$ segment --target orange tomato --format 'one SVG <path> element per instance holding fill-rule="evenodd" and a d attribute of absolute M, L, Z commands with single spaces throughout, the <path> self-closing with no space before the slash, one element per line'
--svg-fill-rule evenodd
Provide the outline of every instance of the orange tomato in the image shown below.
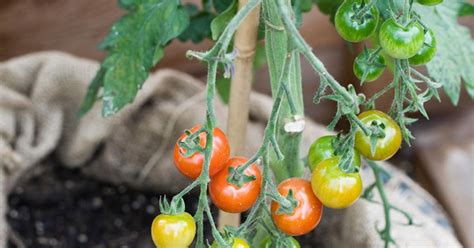
<path fill-rule="evenodd" d="M 254 176 L 255 180 L 244 184 L 239 189 L 236 185 L 230 184 L 227 180 L 229 173 L 229 168 L 235 168 L 246 163 L 247 159 L 243 157 L 233 157 L 226 163 L 226 167 L 214 176 L 211 179 L 209 186 L 209 192 L 213 203 L 221 210 L 232 213 L 240 213 L 246 211 L 251 208 L 256 201 L 260 193 L 262 180 L 260 171 L 255 164 L 251 164 L 244 172 L 245 175 Z"/>
<path fill-rule="evenodd" d="M 293 193 L 293 197 L 297 200 L 298 204 L 291 215 L 283 214 L 276 214 L 277 210 L 280 206 L 277 202 L 273 201 L 271 205 L 271 210 L 272 218 L 279 229 L 286 234 L 293 236 L 299 236 L 308 233 L 314 229 L 319 223 L 322 215 L 323 209 L 321 202 L 314 194 L 311 187 L 311 183 L 309 181 L 299 178 L 291 178 L 279 183 L 278 190 L 282 196 L 286 197 L 291 189 Z"/>
<path fill-rule="evenodd" d="M 195 153 L 187 158 L 183 154 L 186 150 L 179 146 L 179 141 L 183 141 L 188 135 L 184 132 L 176 143 L 174 149 L 174 162 L 176 167 L 182 174 L 191 179 L 195 179 L 199 177 L 203 168 L 204 158 L 204 153 Z M 227 139 L 222 130 L 218 128 L 214 128 L 213 133 L 213 142 L 209 172 L 210 177 L 214 175 L 223 169 L 230 156 L 230 147 Z M 199 134 L 200 142 L 200 146 L 204 148 L 206 144 L 206 133 L 203 132 Z M 190 129 L 191 133 L 194 133 L 200 129 L 202 125 L 197 125 Z"/>

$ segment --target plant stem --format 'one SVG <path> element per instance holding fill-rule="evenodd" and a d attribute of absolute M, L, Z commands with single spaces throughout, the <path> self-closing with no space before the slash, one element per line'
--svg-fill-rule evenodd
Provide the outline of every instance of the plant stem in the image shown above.
<path fill-rule="evenodd" d="M 227 135 L 230 144 L 232 156 L 237 155 L 244 155 L 246 142 L 246 130 L 248 121 L 249 107 L 249 98 L 253 80 L 253 61 L 256 48 L 260 11 L 260 9 L 257 5 L 241 24 L 236 31 L 234 41 L 234 49 L 237 53 L 235 61 L 235 73 L 232 78 L 229 102 L 229 109 L 227 127 Z M 238 226 L 240 222 L 240 214 L 235 214 L 227 213 L 223 211 L 219 211 L 219 218 L 218 222 L 219 230 L 223 230 L 226 225 L 233 226 Z M 248 2 L 248 0 L 239 0 L 239 9 L 243 8 Z"/>
<path fill-rule="evenodd" d="M 290 14 L 288 9 L 285 5 L 284 0 L 277 0 L 278 6 L 282 17 L 283 23 L 289 33 L 289 37 L 293 40 L 294 43 L 299 49 L 311 65 L 316 72 L 322 77 L 326 79 L 329 86 L 336 92 L 342 96 L 348 101 L 354 101 L 354 100 L 349 92 L 335 80 L 333 76 L 329 74 L 323 63 L 316 57 L 309 46 L 305 41 L 290 18 Z M 355 106 L 358 103 L 354 102 Z"/>
<path fill-rule="evenodd" d="M 390 245 L 389 244 L 394 242 L 391 236 L 391 225 L 390 210 L 392 207 L 385 193 L 383 180 L 381 176 L 382 171 L 380 167 L 373 161 L 369 160 L 366 160 L 368 164 L 371 168 L 374 174 L 375 180 L 375 185 L 378 191 L 382 201 L 384 211 L 385 221 L 385 226 L 383 230 L 379 231 L 381 237 L 384 241 L 384 247 L 386 248 Z"/>

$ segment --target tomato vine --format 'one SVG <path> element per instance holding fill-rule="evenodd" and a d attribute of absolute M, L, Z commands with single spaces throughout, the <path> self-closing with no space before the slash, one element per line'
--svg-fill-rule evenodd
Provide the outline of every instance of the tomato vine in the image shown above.
<path fill-rule="evenodd" d="M 84 114 L 90 109 L 98 96 L 99 89 L 103 88 L 104 115 L 113 114 L 132 100 L 148 74 L 148 70 L 164 57 L 163 47 L 172 39 L 200 41 L 206 37 L 216 39 L 214 46 L 206 52 L 188 51 L 187 56 L 207 63 L 206 106 L 205 123 L 188 131 L 176 144 L 177 157 L 188 158 L 197 153 L 204 156 L 198 165 L 202 169 L 186 175 L 195 180 L 169 201 L 163 199 L 162 212 L 172 216 L 183 215 L 183 196 L 195 188 L 199 188 L 198 208 L 194 216 L 197 226 L 196 247 L 204 247 L 204 217 L 208 218 L 215 241 L 212 246 L 230 247 L 232 243 L 244 241 L 241 237 L 258 236 L 263 233 L 275 237 L 277 247 L 294 245 L 294 239 L 289 239 L 286 234 L 299 235 L 311 231 L 318 223 L 322 209 L 321 203 L 327 207 L 339 208 L 348 207 L 361 196 L 368 201 L 384 205 L 385 227 L 378 232 L 386 247 L 395 242 L 391 234 L 390 210 L 402 213 L 407 219 L 408 226 L 415 224 L 410 214 L 390 204 L 383 187 L 384 179 L 389 177 L 388 173 L 374 161 L 366 160 L 374 174 L 375 183 L 367 187 L 363 193 L 359 172 L 360 168 L 359 153 L 374 160 L 386 160 L 399 149 L 402 135 L 408 145 L 413 137 L 407 126 L 417 120 L 406 115 L 417 112 L 428 118 L 424 104 L 433 98 L 440 99 L 438 89 L 443 86 L 448 89 L 447 82 L 438 82 L 411 66 L 427 63 L 430 70 L 430 60 L 436 61 L 438 45 L 442 55 L 447 44 L 442 38 L 438 43 L 436 30 L 430 28 L 429 15 L 419 8 L 434 8 L 421 5 L 412 0 L 347 0 L 343 1 L 311 0 L 250 0 L 238 10 L 236 0 L 218 1 L 203 0 L 203 12 L 190 5 L 182 6 L 179 0 L 154 0 L 146 1 L 120 0 L 121 6 L 129 11 L 112 29 L 102 46 L 110 52 L 90 86 L 80 112 Z M 263 171 L 258 196 L 245 221 L 237 228 L 227 228 L 223 234 L 219 232 L 211 213 L 207 193 L 211 177 L 210 173 L 214 148 L 215 131 L 217 124 L 214 107 L 218 69 L 223 66 L 225 76 L 230 77 L 237 51 L 230 51 L 236 30 L 245 18 L 259 5 L 262 9 L 260 27 L 266 43 L 265 47 L 272 91 L 273 105 L 260 148 L 248 159 L 241 159 L 241 164 L 224 168 L 225 185 L 238 188 L 255 181 L 257 176 L 245 174 L 256 163 L 261 164 Z M 298 30 L 302 17 L 302 12 L 310 10 L 314 1 L 325 14 L 331 14 L 337 30 L 344 39 L 353 42 L 369 39 L 371 44 L 354 62 L 354 71 L 361 83 L 375 80 L 387 66 L 393 74 L 393 79 L 380 91 L 369 97 L 356 92 L 354 85 L 343 86 L 328 71 Z M 320 161 L 310 154 L 310 167 L 313 171 L 312 191 L 310 182 L 299 178 L 305 169 L 299 146 L 304 128 L 304 116 L 300 56 L 305 58 L 320 78 L 320 85 L 313 99 L 316 105 L 322 100 L 331 100 L 337 104 L 337 110 L 327 128 L 333 131 L 342 117 L 349 121 L 349 129 L 333 137 L 324 147 L 330 154 Z M 305 230 L 295 230 L 281 226 L 286 217 L 295 215 L 305 203 L 299 194 L 308 191 L 309 204 L 318 205 L 321 211 L 314 213 L 314 217 Z M 395 92 L 389 115 L 374 110 L 377 99 L 390 91 Z M 468 79 L 473 72 L 471 68 L 459 72 Z M 319 172 L 322 167 L 331 172 L 331 179 Z M 417 0 L 421 4 L 439 4 L 440 0 L 434 1 Z M 373 189 L 379 192 L 381 203 L 373 199 Z M 338 183 L 340 187 L 325 187 L 328 181 Z M 352 192 L 348 195 L 337 192 L 342 188 Z M 388 141 L 391 147 L 383 147 L 381 140 Z M 469 81 L 466 86 L 470 94 L 473 87 Z M 273 205 L 271 212 L 267 204 L 271 200 Z M 452 90 L 447 90 L 449 95 L 457 96 Z M 354 181 L 354 185 L 342 184 L 348 181 Z M 135 38 L 125 33 L 131 30 Z M 232 209 L 238 212 L 246 207 Z M 443 79 L 434 73 L 436 79 Z M 450 80 L 452 84 L 461 83 Z M 161 26 L 153 26 L 159 22 Z"/>

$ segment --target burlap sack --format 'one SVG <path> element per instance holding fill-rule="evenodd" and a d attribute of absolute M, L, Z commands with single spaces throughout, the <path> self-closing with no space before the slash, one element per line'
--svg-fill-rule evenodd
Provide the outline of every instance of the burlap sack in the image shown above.
<path fill-rule="evenodd" d="M 172 149 L 175 139 L 183 130 L 203 121 L 205 110 L 203 84 L 190 76 L 173 70 L 161 70 L 150 76 L 134 103 L 113 117 L 103 119 L 100 115 L 100 104 L 96 105 L 93 110 L 80 120 L 74 116 L 90 82 L 98 67 L 98 63 L 56 52 L 45 52 L 25 56 L 0 63 L 0 168 L 0 222 L 0 246 L 5 247 L 7 227 L 4 217 L 6 210 L 6 195 L 19 179 L 28 175 L 28 169 L 50 154 L 54 154 L 64 166 L 81 168 L 84 173 L 114 183 L 126 183 L 137 188 L 177 192 L 190 182 L 179 174 L 172 164 Z M 408 227 L 397 224 L 405 221 L 401 215 L 393 214 L 394 224 L 392 228 L 394 236 L 401 246 L 424 246 L 455 247 L 460 246 L 445 215 L 434 199 L 408 178 L 388 164 L 383 165 L 393 173 L 393 178 L 387 182 L 387 195 L 393 203 L 411 212 L 415 221 L 423 227 Z M 348 210 L 326 210 L 321 224 L 310 238 L 318 245 L 332 247 L 380 247 L 382 243 L 374 227 L 383 227 L 383 214 L 381 206 L 361 200 Z M 250 119 L 247 137 L 247 154 L 251 154 L 259 147 L 272 102 L 268 96 L 252 93 Z M 328 132 L 323 127 L 308 120 L 301 148 L 306 151 L 315 138 Z M 225 123 L 226 108 L 221 102 L 216 101 L 216 111 L 222 128 Z M 363 169 L 364 185 L 369 185 L 373 177 L 368 169 Z"/>

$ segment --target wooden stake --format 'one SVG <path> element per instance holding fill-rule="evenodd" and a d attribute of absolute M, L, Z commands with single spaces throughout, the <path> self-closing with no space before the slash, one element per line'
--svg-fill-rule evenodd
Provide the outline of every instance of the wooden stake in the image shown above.
<path fill-rule="evenodd" d="M 235 71 L 232 79 L 230 92 L 228 120 L 227 125 L 227 135 L 230 143 L 232 156 L 244 155 L 246 142 L 246 131 L 249 113 L 249 97 L 252 86 L 253 76 L 253 62 L 256 49 L 258 30 L 260 12 L 260 8 L 256 7 L 242 23 L 237 30 L 235 36 L 235 42 L 234 47 L 237 53 L 235 61 Z M 221 231 L 226 225 L 233 226 L 238 226 L 240 223 L 240 214 L 235 214 L 227 213 L 223 211 L 219 211 L 218 226 Z M 239 0 L 239 9 L 246 5 L 249 0 Z"/>

